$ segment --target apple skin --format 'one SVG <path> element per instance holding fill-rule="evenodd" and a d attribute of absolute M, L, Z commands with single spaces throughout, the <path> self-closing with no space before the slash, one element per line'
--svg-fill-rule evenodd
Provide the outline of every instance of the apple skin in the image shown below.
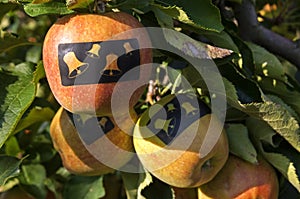
<path fill-rule="evenodd" d="M 184 188 L 172 187 L 172 188 L 174 192 L 175 199 L 198 199 L 197 190 L 196 188 Z"/>
<path fill-rule="evenodd" d="M 222 169 L 213 180 L 199 187 L 198 191 L 199 199 L 259 199 L 277 199 L 279 190 L 278 179 L 275 171 L 272 166 L 268 163 L 261 157 L 258 158 L 258 164 L 252 164 L 241 159 L 234 155 L 230 155 L 226 163 Z"/>
<path fill-rule="evenodd" d="M 35 199 L 35 198 L 20 188 L 18 187 L 14 187 L 0 194 L 0 199 Z"/>
<path fill-rule="evenodd" d="M 155 134 L 143 129 L 142 128 L 147 121 L 145 119 L 149 113 L 146 110 L 138 120 L 134 130 L 134 145 L 137 155 L 145 169 L 162 181 L 172 186 L 180 188 L 188 188 L 197 187 L 211 180 L 224 165 L 228 157 L 229 152 L 228 141 L 226 133 L 222 126 L 213 114 L 207 114 L 199 118 L 183 130 L 168 146 Z M 203 142 L 204 138 L 208 132 L 208 127 L 211 120 L 214 120 L 215 124 L 219 126 L 222 131 L 211 151 L 209 151 L 207 155 L 201 155 L 199 152 Z M 196 132 L 190 144 L 185 141 L 191 137 L 191 132 Z M 165 104 L 164 99 L 161 99 L 158 103 Z"/>
<path fill-rule="evenodd" d="M 101 15 L 95 14 L 77 14 L 64 16 L 51 26 L 45 37 L 43 47 L 43 62 L 49 85 L 57 101 L 67 110 L 73 113 L 88 113 L 95 114 L 99 116 L 107 116 L 112 115 L 111 105 L 111 97 L 113 92 L 117 93 L 121 98 L 128 93 L 128 88 L 136 88 L 129 101 L 127 107 L 118 107 L 119 113 L 126 112 L 134 106 L 145 90 L 146 86 L 143 82 L 148 79 L 151 70 L 150 67 L 144 67 L 145 70 L 140 70 L 139 79 L 119 82 L 116 88 L 116 82 L 95 83 L 91 84 L 66 86 L 62 84 L 59 66 L 59 44 L 68 44 L 84 42 L 97 42 L 111 40 L 137 39 L 139 46 L 150 46 L 150 40 L 145 30 L 140 29 L 138 33 L 127 33 L 117 37 L 115 35 L 130 30 L 143 27 L 139 21 L 129 14 L 121 12 L 110 12 Z M 152 59 L 152 53 L 151 49 L 140 49 L 140 65 L 144 64 L 151 63 Z M 115 67 L 114 61 L 111 65 Z"/>
<path fill-rule="evenodd" d="M 84 144 L 80 137 L 78 132 L 71 120 L 66 110 L 61 107 L 57 112 L 52 121 L 50 127 L 50 135 L 52 139 L 54 147 L 59 153 L 62 159 L 63 166 L 72 173 L 79 175 L 87 175 L 85 176 L 100 175 L 110 173 L 126 164 L 133 156 L 133 150 L 132 136 L 124 132 L 116 125 L 114 120 L 111 119 L 115 127 L 107 133 L 98 139 L 93 143 L 89 145 L 90 149 L 94 151 L 102 159 L 112 161 L 112 168 L 104 163 L 100 162 L 98 158 L 89 152 L 86 144 Z M 132 132 L 133 126 L 127 125 L 126 132 Z M 136 117 L 132 112 L 131 117 Z M 126 118 L 123 122 L 127 123 Z M 109 146 L 107 143 L 113 144 Z M 130 153 L 124 153 L 124 151 L 128 152 Z"/>

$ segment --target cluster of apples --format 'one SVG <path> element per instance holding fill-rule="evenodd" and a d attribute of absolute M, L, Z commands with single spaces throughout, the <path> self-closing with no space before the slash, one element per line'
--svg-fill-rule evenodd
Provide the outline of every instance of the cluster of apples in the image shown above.
<path fill-rule="evenodd" d="M 118 12 L 120 13 L 107 13 L 103 15 L 89 14 L 83 14 L 69 15 L 61 18 L 51 26 L 44 40 L 43 53 L 44 66 L 49 85 L 56 99 L 61 106 L 52 121 L 50 128 L 50 133 L 55 147 L 59 152 L 65 167 L 73 173 L 84 175 L 99 175 L 111 172 L 127 163 L 133 157 L 132 129 L 137 117 L 133 109 L 144 90 L 146 86 L 140 86 L 140 79 L 146 78 L 142 69 L 136 77 L 119 82 L 120 77 L 129 69 L 125 67 L 133 68 L 128 64 L 140 65 L 151 62 L 151 51 L 146 49 L 138 49 L 138 43 L 143 43 L 149 41 L 147 35 L 142 33 L 135 37 L 129 30 L 142 27 L 141 23 L 129 14 Z M 111 102 L 112 93 L 116 93 L 120 96 L 127 93 L 130 87 L 140 87 L 132 94 L 127 107 L 119 106 L 117 114 L 121 122 L 127 124 L 124 130 L 120 128 L 112 115 Z M 100 156 L 95 157 L 87 147 L 88 146 Z M 111 166 L 105 164 L 99 160 L 110 160 Z M 128 109 L 131 114 L 126 118 Z M 121 33 L 128 31 L 125 35 Z"/>
<path fill-rule="evenodd" d="M 129 162 L 135 153 L 146 170 L 162 181 L 176 188 L 186 188 L 203 187 L 202 192 L 198 194 L 200 198 L 239 198 L 250 198 L 241 196 L 250 186 L 229 186 L 227 181 L 235 181 L 237 177 L 230 179 L 221 176 L 228 175 L 227 167 L 232 168 L 231 176 L 238 175 L 244 175 L 235 170 L 231 162 L 233 158 L 229 153 L 228 142 L 224 128 L 210 153 L 204 155 L 199 153 L 204 139 L 209 132 L 208 127 L 211 121 L 217 121 L 213 123 L 221 127 L 223 126 L 211 112 L 209 108 L 194 95 L 184 94 L 166 96 L 139 116 L 134 111 L 134 106 L 140 98 L 145 89 L 144 79 L 148 79 L 150 70 L 139 70 L 139 74 L 123 81 L 119 81 L 123 74 L 137 66 L 147 67 L 143 64 L 151 63 L 152 53 L 150 49 L 138 48 L 144 43 L 151 42 L 145 30 L 140 29 L 139 34 L 133 34 L 130 30 L 143 27 L 141 23 L 132 16 L 122 12 L 111 12 L 100 15 L 92 14 L 78 14 L 65 16 L 57 21 L 49 30 L 45 38 L 43 49 L 43 60 L 47 78 L 51 89 L 61 107 L 57 112 L 51 123 L 50 132 L 54 145 L 60 154 L 65 168 L 74 174 L 85 175 L 100 175 L 112 172 L 122 167 Z M 118 106 L 118 103 L 112 103 L 112 95 L 117 93 L 122 102 L 122 95 L 127 95 L 132 87 L 138 89 L 132 94 L 128 103 L 124 106 L 117 107 L 118 121 L 114 117 L 112 106 Z M 260 180 L 254 187 L 265 185 L 261 190 L 255 192 L 254 198 L 261 198 L 263 192 L 267 198 L 276 198 L 272 194 L 277 188 Z M 101 160 L 108 160 L 112 164 L 107 164 Z M 96 155 L 91 153 L 91 150 L 96 151 Z M 275 173 L 270 175 L 273 180 Z"/>

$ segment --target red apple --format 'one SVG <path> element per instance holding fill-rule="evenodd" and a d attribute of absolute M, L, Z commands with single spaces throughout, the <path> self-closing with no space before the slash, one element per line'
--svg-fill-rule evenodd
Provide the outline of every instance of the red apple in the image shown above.
<path fill-rule="evenodd" d="M 77 121 L 77 126 L 72 120 L 72 116 L 74 121 L 78 119 L 72 114 L 68 114 L 66 110 L 62 108 L 60 108 L 53 119 L 50 126 L 50 133 L 55 149 L 57 149 L 62 159 L 63 164 L 66 169 L 75 174 L 82 175 L 99 175 L 109 173 L 125 165 L 132 157 L 134 155 L 133 150 L 132 136 L 130 134 L 134 126 L 128 121 L 132 119 L 124 117 L 122 121 L 123 121 L 127 129 L 123 129 L 121 130 L 115 122 L 113 118 L 107 117 L 92 118 L 85 120 L 87 121 Z M 94 121 L 90 119 L 99 120 L 99 127 L 105 126 L 104 133 L 101 133 L 97 127 L 90 125 Z M 83 122 L 84 126 L 79 124 Z M 135 117 L 137 116 L 133 115 L 131 116 Z"/>
<path fill-rule="evenodd" d="M 241 199 L 277 199 L 279 190 L 278 179 L 275 171 L 272 166 L 261 157 L 258 158 L 258 164 L 252 164 L 241 159 L 233 155 L 230 155 L 225 165 L 222 169 L 213 180 L 203 185 L 198 189 L 199 199 Z"/>
<path fill-rule="evenodd" d="M 182 188 L 172 187 L 172 188 L 174 192 L 174 198 L 177 199 L 198 199 L 197 190 L 196 188 Z"/>
<path fill-rule="evenodd" d="M 147 33 L 140 22 L 131 15 L 121 12 L 110 12 L 101 15 L 95 14 L 77 14 L 65 16 L 61 18 L 51 26 L 45 38 L 43 48 L 43 61 L 46 74 L 50 87 L 57 101 L 67 110 L 73 113 L 91 113 L 100 116 L 105 116 L 112 115 L 111 104 L 111 97 L 113 92 L 119 96 L 114 105 L 118 107 L 119 113 L 126 112 L 134 106 L 143 93 L 145 86 L 144 81 L 149 78 L 150 68 L 146 66 L 140 67 L 137 66 L 152 62 L 152 58 L 151 49 L 141 48 L 150 46 L 150 40 Z M 137 68 L 136 72 L 127 79 L 118 82 L 117 88 L 116 83 L 128 70 Z M 118 102 L 124 101 L 124 96 L 130 94 L 131 97 L 125 107 L 121 107 Z M 131 95 L 131 88 L 135 88 L 135 92 Z M 138 31 L 130 31 L 138 28 Z"/>

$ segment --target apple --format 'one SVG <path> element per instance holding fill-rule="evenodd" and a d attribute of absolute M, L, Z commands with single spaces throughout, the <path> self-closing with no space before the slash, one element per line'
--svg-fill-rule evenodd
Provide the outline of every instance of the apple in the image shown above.
<path fill-rule="evenodd" d="M 222 125 L 217 118 L 210 110 L 205 103 L 201 101 L 195 96 L 191 96 L 187 94 L 179 94 L 174 97 L 174 95 L 169 95 L 163 98 L 144 112 L 138 120 L 134 129 L 134 145 L 137 155 L 145 169 L 162 181 L 172 186 L 183 188 L 197 187 L 211 180 L 223 166 L 227 159 L 229 151 L 227 137 Z M 206 153 L 200 153 L 203 142 L 204 138 L 208 135 L 217 135 L 214 143 L 210 144 L 213 148 Z M 208 130 L 211 122 L 213 122 L 213 128 Z"/>
<path fill-rule="evenodd" d="M 94 114 L 98 116 L 107 116 L 112 115 L 111 104 L 112 93 L 116 93 L 119 97 L 115 104 L 118 108 L 119 114 L 126 112 L 134 106 L 146 88 L 145 81 L 149 78 L 151 69 L 147 63 L 151 63 L 152 57 L 152 52 L 150 48 L 150 39 L 142 24 L 135 17 L 123 12 L 110 12 L 103 14 L 76 14 L 64 16 L 56 21 L 49 29 L 45 37 L 43 47 L 43 62 L 47 78 L 50 88 L 60 105 L 70 112 L 75 113 L 85 113 Z M 124 100 L 124 95 L 129 95 L 127 104 L 123 106 L 118 105 Z M 121 78 L 132 69 L 137 69 L 132 73 L 125 78 Z M 132 94 L 131 88 L 135 88 Z"/>
<path fill-rule="evenodd" d="M 174 198 L 177 199 L 198 199 L 197 190 L 196 188 L 184 188 L 172 187 L 172 188 L 174 192 Z"/>
<path fill-rule="evenodd" d="M 216 199 L 259 199 L 277 199 L 279 190 L 278 179 L 275 171 L 272 166 L 261 157 L 258 158 L 258 164 L 254 164 L 247 162 L 236 156 L 230 155 L 226 163 L 220 172 L 216 176 L 213 180 L 199 187 L 198 194 L 200 199 L 209 199 L 207 198 Z"/>
<path fill-rule="evenodd" d="M 61 107 L 57 112 L 52 121 L 50 127 L 50 134 L 55 148 L 60 154 L 64 167 L 72 173 L 80 175 L 99 175 L 113 172 L 114 170 L 123 166 L 134 156 L 132 138 L 130 134 L 133 130 L 133 125 L 130 125 L 129 118 L 124 117 L 123 121 L 127 129 L 123 129 L 121 130 L 115 122 L 113 118 L 109 117 L 94 117 L 71 114 Z M 134 121 L 135 114 L 131 113 Z"/>
<path fill-rule="evenodd" d="M 15 187 L 14 187 L 0 194 L 0 199 L 35 199 L 35 198 L 19 187 L 17 186 Z"/>

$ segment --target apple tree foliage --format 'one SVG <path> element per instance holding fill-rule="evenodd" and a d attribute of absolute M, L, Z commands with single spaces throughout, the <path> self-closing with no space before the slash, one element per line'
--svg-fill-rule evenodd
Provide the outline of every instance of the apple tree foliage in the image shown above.
<path fill-rule="evenodd" d="M 0 0 L 0 148 L 0 191 L 2 192 L 14 186 L 18 186 L 37 198 L 45 198 L 48 191 L 53 192 L 56 198 L 82 198 L 89 199 L 104 198 L 106 194 L 111 198 L 174 198 L 174 190 L 148 173 L 136 174 L 118 172 L 114 174 L 100 176 L 86 177 L 73 175 L 63 168 L 60 157 L 53 147 L 49 132 L 49 125 L 59 106 L 50 91 L 44 71 L 41 51 L 44 37 L 49 27 L 61 16 L 77 12 L 82 13 L 101 12 L 117 9 L 133 14 L 147 27 L 161 27 L 174 29 L 194 38 L 194 45 L 208 46 L 207 51 L 219 69 L 226 89 L 227 109 L 225 126 L 229 139 L 230 152 L 251 163 L 256 163 L 259 153 L 277 170 L 280 186 L 280 198 L 296 198 L 300 193 L 300 70 L 300 22 L 300 3 L 295 0 L 261 0 L 257 1 L 245 0 L 193 0 L 189 1 L 179 0 L 111 0 L 107 1 L 77 0 Z M 193 76 L 193 67 L 180 58 L 163 51 L 154 52 L 154 61 L 161 64 L 161 70 L 169 71 L 166 66 L 173 61 L 179 61 L 178 71 L 180 75 L 184 75 L 205 99 L 210 101 L 200 76 Z M 173 47 L 180 49 L 185 41 L 177 40 L 166 34 L 166 39 L 171 41 Z M 169 73 L 170 79 L 176 79 L 178 74 Z M 176 88 L 178 81 L 174 81 L 169 88 Z M 139 108 L 143 111 L 147 103 Z"/>

